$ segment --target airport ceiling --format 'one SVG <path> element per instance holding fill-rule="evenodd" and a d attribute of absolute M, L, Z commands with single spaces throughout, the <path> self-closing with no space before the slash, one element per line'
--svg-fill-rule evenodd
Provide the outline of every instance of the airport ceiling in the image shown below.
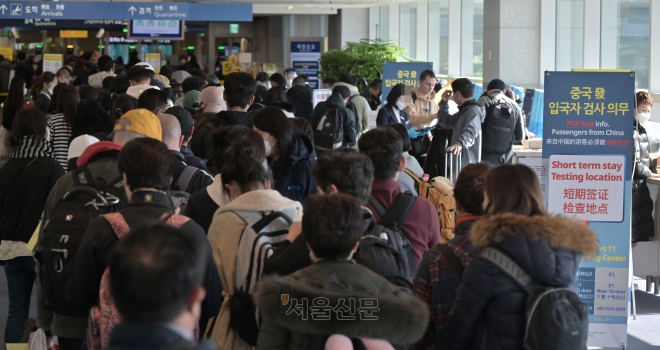
<path fill-rule="evenodd" d="M 421 0 L 224 0 L 220 1 L 189 1 L 192 2 L 211 2 L 234 3 L 253 3 L 253 12 L 255 16 L 296 14 L 336 14 L 338 9 L 353 8 L 362 8 L 374 6 L 383 6 L 387 5 L 417 2 Z M 170 1 L 146 0 L 141 0 L 141 2 L 168 2 Z M 89 0 L 63 0 L 66 1 L 91 1 Z M 106 2 L 111 0 L 90 0 L 93 1 L 99 1 Z M 173 0 L 176 1 L 184 2 L 187 0 Z M 115 0 L 117 2 L 124 0 Z"/>

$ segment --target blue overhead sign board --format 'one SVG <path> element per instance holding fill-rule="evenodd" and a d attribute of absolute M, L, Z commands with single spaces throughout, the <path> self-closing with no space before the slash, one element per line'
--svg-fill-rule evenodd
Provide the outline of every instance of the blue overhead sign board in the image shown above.
<path fill-rule="evenodd" d="M 187 20 L 189 16 L 189 3 L 153 3 L 141 2 L 139 3 L 126 3 L 125 8 L 126 12 L 124 16 L 131 19 L 168 19 Z"/>
<path fill-rule="evenodd" d="M 141 19 L 152 20 L 168 19 L 194 21 L 236 21 L 252 22 L 252 4 L 204 3 L 173 2 L 167 3 L 132 2 L 64 2 L 0 1 L 0 19 L 48 19 L 71 20 L 137 20 Z"/>

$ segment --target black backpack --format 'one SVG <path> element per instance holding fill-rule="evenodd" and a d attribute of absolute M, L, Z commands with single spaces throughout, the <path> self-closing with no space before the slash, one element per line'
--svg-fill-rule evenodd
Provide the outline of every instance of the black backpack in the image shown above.
<path fill-rule="evenodd" d="M 362 127 L 357 107 L 352 101 L 352 100 L 361 95 L 355 95 L 351 97 L 350 97 L 346 104 L 346 108 L 347 108 L 353 112 L 354 120 L 355 121 L 356 135 L 360 135 L 362 131 L 361 128 Z M 351 147 L 353 146 L 352 144 Z"/>
<path fill-rule="evenodd" d="M 511 148 L 513 143 L 516 120 L 510 107 L 504 98 L 496 100 L 487 108 L 485 118 L 482 127 L 483 138 L 482 143 L 482 152 L 501 155 L 507 153 Z"/>
<path fill-rule="evenodd" d="M 343 145 L 343 125 L 342 118 L 339 114 L 339 109 L 331 108 L 323 115 L 319 121 L 318 125 L 313 126 L 314 128 L 314 146 L 319 149 L 324 150 L 331 150 L 339 148 Z"/>
<path fill-rule="evenodd" d="M 40 267 L 40 279 L 43 290 L 45 309 L 55 313 L 71 316 L 88 316 L 89 310 L 74 310 L 68 304 L 65 297 L 70 274 L 79 248 L 85 233 L 93 220 L 107 213 L 115 212 L 121 209 L 125 204 L 120 199 L 119 192 L 124 191 L 123 181 L 121 177 L 106 185 L 102 178 L 95 180 L 88 168 L 74 170 L 76 186 L 66 193 L 54 208 L 50 216 L 44 223 L 40 249 L 35 255 Z"/>
<path fill-rule="evenodd" d="M 480 256 L 496 266 L 528 293 L 526 312 L 526 327 L 523 342 L 524 349 L 531 350 L 541 349 L 548 350 L 578 350 L 586 349 L 587 343 L 589 320 L 588 309 L 575 292 L 568 288 L 560 288 L 539 286 L 528 273 L 500 250 L 490 247 L 485 247 L 480 251 Z"/>
<path fill-rule="evenodd" d="M 402 229 L 403 224 L 414 206 L 417 197 L 409 193 L 400 192 L 395 198 L 390 207 L 386 209 L 381 202 L 372 195 L 368 201 L 378 213 L 381 218 L 380 222 L 375 226 L 370 235 L 379 239 L 393 249 L 396 254 L 392 254 L 392 258 L 398 267 L 400 259 L 404 260 L 409 269 L 397 268 L 398 272 L 394 272 L 394 269 L 388 269 L 382 273 L 375 270 L 381 270 L 381 267 L 375 267 L 374 271 L 384 276 L 408 276 L 404 279 L 411 281 L 416 272 L 417 268 L 413 251 L 410 242 Z M 362 264 L 368 267 L 377 266 L 381 263 L 379 259 L 373 258 L 370 262 Z M 357 251 L 360 252 L 360 246 Z M 363 244 L 361 239 L 360 245 Z"/>
<path fill-rule="evenodd" d="M 179 207 L 181 213 L 183 213 L 189 201 L 191 194 L 186 191 L 195 173 L 197 172 L 198 168 L 192 166 L 186 165 L 186 166 L 180 175 L 176 183 L 177 190 L 174 185 L 168 192 L 173 208 Z"/>

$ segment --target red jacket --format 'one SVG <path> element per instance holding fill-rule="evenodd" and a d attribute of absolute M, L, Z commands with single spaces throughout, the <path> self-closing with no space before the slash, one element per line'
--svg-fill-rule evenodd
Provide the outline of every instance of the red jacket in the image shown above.
<path fill-rule="evenodd" d="M 426 198 L 418 197 L 412 210 L 403 225 L 403 231 L 409 240 L 414 253 L 417 267 L 419 265 L 425 252 L 434 247 L 440 242 L 440 227 L 436 209 Z M 394 180 L 374 180 L 372 187 L 372 195 L 382 203 L 387 208 L 392 204 L 397 194 L 401 192 L 401 188 L 398 182 Z M 376 221 L 380 222 L 381 217 L 371 205 L 367 203 L 367 207 L 371 210 Z"/>

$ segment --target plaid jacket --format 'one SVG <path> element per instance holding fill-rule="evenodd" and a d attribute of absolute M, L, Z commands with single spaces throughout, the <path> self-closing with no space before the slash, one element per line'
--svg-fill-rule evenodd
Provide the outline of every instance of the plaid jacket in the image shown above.
<path fill-rule="evenodd" d="M 446 340 L 445 325 L 446 319 L 456 297 L 456 291 L 461 280 L 460 276 L 447 262 L 436 246 L 425 253 L 413 283 L 413 293 L 425 301 L 429 305 L 432 317 L 431 321 L 424 337 L 414 345 L 411 349 L 448 349 Z M 469 240 L 468 236 L 471 226 L 479 218 L 471 217 L 458 223 L 455 229 L 456 237 L 447 243 L 453 250 L 459 258 L 465 267 L 477 252 Z"/>

